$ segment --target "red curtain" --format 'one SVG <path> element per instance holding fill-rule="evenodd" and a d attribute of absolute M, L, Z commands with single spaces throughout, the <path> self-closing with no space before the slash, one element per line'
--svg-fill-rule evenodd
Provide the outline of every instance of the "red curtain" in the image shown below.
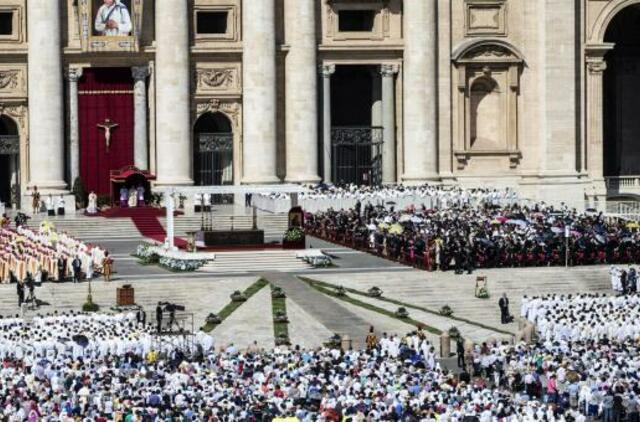
<path fill-rule="evenodd" d="M 80 175 L 88 192 L 93 191 L 100 195 L 110 193 L 110 185 L 109 176 L 110 170 L 118 169 L 124 166 L 133 164 L 134 158 L 133 143 L 134 129 L 133 82 L 130 68 L 94 68 L 84 70 L 82 78 L 79 82 L 79 123 L 80 145 Z M 110 147 L 107 151 L 105 136 L 105 130 L 96 126 L 103 123 L 109 118 L 112 123 L 119 125 L 111 129 Z"/>

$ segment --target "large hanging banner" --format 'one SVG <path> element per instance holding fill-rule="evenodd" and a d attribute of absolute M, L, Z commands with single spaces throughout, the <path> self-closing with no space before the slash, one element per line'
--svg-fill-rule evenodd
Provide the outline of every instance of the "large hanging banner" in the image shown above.
<path fill-rule="evenodd" d="M 133 141 L 134 129 L 133 82 L 130 68 L 92 68 L 83 70 L 83 76 L 79 83 L 79 100 L 80 164 L 80 175 L 88 191 L 93 191 L 100 195 L 110 194 L 110 171 L 119 169 L 125 166 L 133 164 L 134 158 Z"/>

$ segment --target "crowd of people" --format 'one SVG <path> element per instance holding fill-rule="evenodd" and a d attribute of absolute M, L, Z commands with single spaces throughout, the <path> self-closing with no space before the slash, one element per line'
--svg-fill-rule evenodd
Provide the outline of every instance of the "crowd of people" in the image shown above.
<path fill-rule="evenodd" d="M 109 421 L 113 420 L 264 421 L 290 420 L 309 421 L 488 421 L 586 421 L 587 416 L 603 415 L 605 421 L 638 421 L 640 356 L 636 338 L 543 338 L 536 344 L 485 343 L 464 349 L 461 372 L 456 374 L 440 366 L 433 347 L 420 329 L 401 337 L 369 334 L 364 350 L 343 350 L 325 347 L 312 350 L 296 347 L 279 347 L 265 352 L 254 345 L 243 351 L 231 344 L 215 347 L 213 337 L 199 331 L 189 345 L 158 341 L 153 328 L 136 313 L 108 315 L 58 314 L 35 317 L 30 323 L 17 317 L 0 319 L 0 404 L 0 417 L 7 421 L 76 420 Z M 544 300 L 533 299 L 522 307 L 526 314 L 543 315 Z M 581 295 L 583 302 L 600 303 L 600 296 Z M 549 303 L 561 298 L 549 297 Z"/>
<path fill-rule="evenodd" d="M 101 273 L 110 278 L 112 262 L 108 252 L 98 246 L 88 245 L 65 233 L 58 233 L 50 222 L 43 221 L 37 231 L 24 226 L 18 226 L 15 230 L 6 225 L 0 228 L 0 282 L 4 283 L 15 282 L 23 283 L 29 279 L 38 282 L 51 280 L 58 281 L 72 280 L 78 282 L 84 279 L 92 279 L 96 273 Z"/>
<path fill-rule="evenodd" d="M 397 210 L 394 206 L 375 206 L 371 202 L 364 204 L 358 202 L 354 208 L 346 210 L 330 210 L 318 213 L 306 213 L 305 220 L 307 233 L 324 239 L 429 270 L 454 270 L 459 273 L 479 268 L 607 264 L 625 264 L 640 261 L 640 224 L 619 218 L 608 217 L 594 211 L 579 212 L 566 206 L 556 207 L 543 204 L 498 206 L 486 203 L 479 207 L 461 206 L 439 209 L 415 206 Z"/>
<path fill-rule="evenodd" d="M 430 185 L 412 186 L 397 185 L 389 186 L 368 186 L 346 185 L 342 186 L 321 184 L 314 186 L 306 186 L 307 191 L 297 194 L 297 203 L 305 210 L 309 212 L 321 212 L 331 209 L 346 209 L 353 208 L 356 203 L 372 203 L 376 205 L 384 205 L 392 203 L 401 208 L 413 204 L 424 204 L 430 208 L 446 208 L 454 206 L 477 206 L 485 204 L 500 205 L 507 205 L 522 201 L 517 192 L 511 189 L 467 189 L 459 187 Z M 291 195 L 287 193 L 272 193 L 252 195 L 251 202 L 246 205 L 253 205 L 271 212 L 287 212 L 291 206 Z"/>

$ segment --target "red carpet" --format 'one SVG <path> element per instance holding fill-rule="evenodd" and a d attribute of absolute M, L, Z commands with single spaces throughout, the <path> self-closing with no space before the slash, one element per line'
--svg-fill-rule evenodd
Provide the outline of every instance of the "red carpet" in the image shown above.
<path fill-rule="evenodd" d="M 164 217 L 166 214 L 165 208 L 147 207 L 125 208 L 113 207 L 94 215 L 100 216 L 106 218 L 132 218 L 140 215 L 160 217 Z M 174 211 L 174 215 L 181 215 L 184 213 L 180 211 Z"/>
<path fill-rule="evenodd" d="M 144 236 L 155 241 L 164 242 L 166 236 L 166 232 L 163 226 L 159 223 L 158 217 L 166 215 L 164 209 L 149 207 L 142 207 L 138 208 L 112 208 L 101 214 L 106 218 L 131 218 L 139 232 Z M 174 242 L 175 246 L 182 248 L 186 248 L 187 242 L 183 239 L 175 237 Z"/>

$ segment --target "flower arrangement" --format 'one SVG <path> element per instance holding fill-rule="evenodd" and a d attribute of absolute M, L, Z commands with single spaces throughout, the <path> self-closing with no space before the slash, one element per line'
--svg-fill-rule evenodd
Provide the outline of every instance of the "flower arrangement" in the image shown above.
<path fill-rule="evenodd" d="M 291 228 L 287 230 L 284 234 L 284 239 L 288 242 L 299 242 L 304 239 L 304 231 L 299 227 L 291 227 Z"/>
<path fill-rule="evenodd" d="M 404 307 L 399 307 L 395 313 L 396 317 L 404 319 L 409 317 L 409 314 L 406 308 Z"/>
<path fill-rule="evenodd" d="M 448 317 L 452 316 L 454 312 L 453 312 L 452 308 L 448 305 L 445 305 L 440 309 L 439 314 L 443 316 Z"/>
<path fill-rule="evenodd" d="M 158 263 L 160 258 L 152 248 L 156 246 L 146 242 L 145 243 L 138 245 L 134 254 L 134 256 L 138 258 L 142 264 L 149 264 Z"/>
<path fill-rule="evenodd" d="M 158 262 L 160 266 L 164 267 L 172 271 L 181 272 L 192 272 L 198 269 L 204 265 L 208 261 L 204 260 L 191 260 L 181 259 L 166 257 L 161 257 Z"/>
<path fill-rule="evenodd" d="M 383 291 L 379 288 L 376 286 L 374 286 L 367 291 L 368 296 L 378 298 L 376 297 L 380 297 L 383 295 Z"/>

